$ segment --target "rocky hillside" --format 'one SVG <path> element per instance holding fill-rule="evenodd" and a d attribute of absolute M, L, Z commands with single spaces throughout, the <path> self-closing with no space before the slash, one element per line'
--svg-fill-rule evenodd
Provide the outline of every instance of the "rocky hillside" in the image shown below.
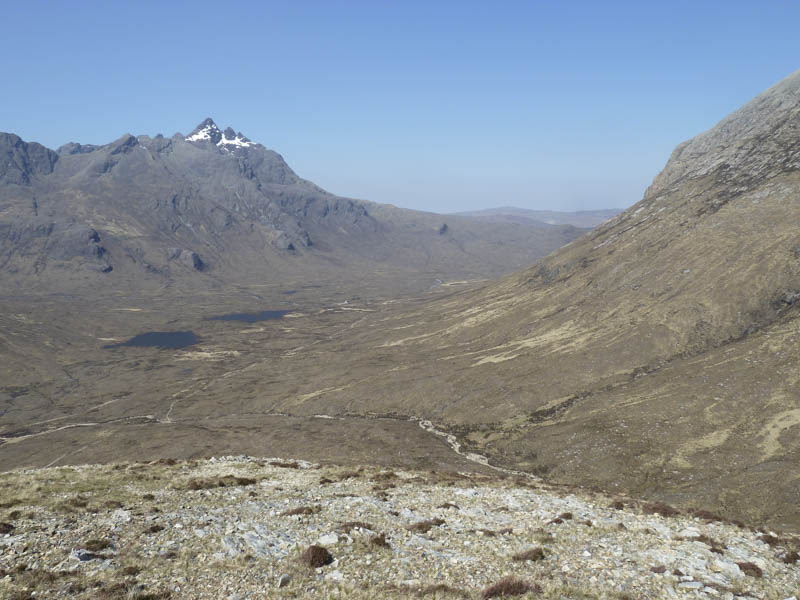
<path fill-rule="evenodd" d="M 280 155 L 228 128 L 224 132 L 209 118 L 187 136 L 178 133 L 170 138 L 126 135 L 103 146 L 69 143 L 54 151 L 11 134 L 0 134 L 0 280 L 17 289 L 78 292 L 88 285 L 116 289 L 137 290 L 177 285 L 183 288 L 209 289 L 222 283 L 246 285 L 302 276 L 307 280 L 349 277 L 358 270 L 402 282 L 419 275 L 429 287 L 437 278 L 484 277 L 523 266 L 584 233 L 572 226 L 547 226 L 541 223 L 513 224 L 481 223 L 468 219 L 397 209 L 335 196 L 296 175 Z"/>
<path fill-rule="evenodd" d="M 0 475 L 3 502 L 0 511 L 0 595 L 15 600 L 38 598 L 195 598 L 199 599 L 312 598 L 488 598 L 512 596 L 561 599 L 617 599 L 698 598 L 790 600 L 800 588 L 799 539 L 774 532 L 749 530 L 706 511 L 684 513 L 667 506 L 544 484 L 538 480 L 468 472 L 414 472 L 311 464 L 302 461 L 232 457 L 204 461 L 136 463 L 20 471 Z"/>

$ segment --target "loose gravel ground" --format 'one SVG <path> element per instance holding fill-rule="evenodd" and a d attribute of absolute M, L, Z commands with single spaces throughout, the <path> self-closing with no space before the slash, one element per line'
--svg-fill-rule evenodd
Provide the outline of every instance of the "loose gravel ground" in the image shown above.
<path fill-rule="evenodd" d="M 774 532 L 756 531 L 723 521 L 708 513 L 684 514 L 667 507 L 513 478 L 464 473 L 406 472 L 316 465 L 294 460 L 229 457 L 199 461 L 69 467 L 3 473 L 0 481 L 0 597 L 18 600 L 29 598 L 249 599 L 264 598 L 486 598 L 519 592 L 517 597 L 570 599 L 709 598 L 796 599 L 800 585 L 800 540 Z"/>

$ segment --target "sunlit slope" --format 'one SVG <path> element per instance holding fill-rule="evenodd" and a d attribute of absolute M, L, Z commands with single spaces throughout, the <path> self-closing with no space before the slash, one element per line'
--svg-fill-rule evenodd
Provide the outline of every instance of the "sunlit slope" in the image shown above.
<path fill-rule="evenodd" d="M 524 271 L 477 290 L 373 321 L 362 335 L 363 353 L 344 359 L 345 369 L 371 373 L 345 388 L 291 403 L 296 410 L 380 411 L 420 414 L 448 423 L 504 461 L 573 481 L 618 486 L 656 495 L 706 500 L 741 511 L 752 508 L 797 522 L 799 510 L 788 500 L 798 494 L 797 463 L 800 402 L 796 381 L 800 368 L 796 301 L 800 294 L 800 71 L 787 78 L 707 132 L 678 147 L 641 202 L 604 225 Z"/>

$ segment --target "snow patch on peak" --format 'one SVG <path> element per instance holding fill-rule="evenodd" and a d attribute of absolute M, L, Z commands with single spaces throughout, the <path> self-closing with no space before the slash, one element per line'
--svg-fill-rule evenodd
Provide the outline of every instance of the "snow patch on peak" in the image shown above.
<path fill-rule="evenodd" d="M 224 132 L 221 138 L 218 143 L 217 141 L 217 146 L 223 147 L 228 146 L 248 147 L 256 145 L 240 133 L 235 134 L 232 138 L 228 138 Z"/>
<path fill-rule="evenodd" d="M 221 139 L 222 135 L 216 124 L 213 121 L 207 120 L 191 134 L 184 139 L 187 141 L 193 141 L 216 140 Z"/>
<path fill-rule="evenodd" d="M 256 145 L 240 132 L 236 132 L 231 128 L 227 128 L 224 132 L 216 125 L 212 119 L 208 118 L 199 125 L 195 129 L 189 136 L 185 137 L 185 141 L 196 142 L 209 141 L 221 149 L 231 152 L 237 147 L 244 148 Z"/>

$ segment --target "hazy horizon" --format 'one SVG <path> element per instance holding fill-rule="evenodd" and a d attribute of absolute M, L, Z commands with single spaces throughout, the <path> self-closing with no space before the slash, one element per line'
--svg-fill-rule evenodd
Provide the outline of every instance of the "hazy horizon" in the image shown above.
<path fill-rule="evenodd" d="M 444 213 L 505 206 L 566 211 L 626 207 L 638 201 L 677 144 L 703 131 L 793 71 L 800 44 L 794 30 L 800 6 L 784 2 L 761 7 L 744 2 L 706 3 L 673 2 L 668 5 L 510 2 L 499 7 L 476 2 L 377 4 L 364 2 L 246 3 L 224 7 L 206 2 L 160 4 L 149 2 L 113 6 L 90 2 L 67 6 L 35 1 L 4 6 L 8 47 L 2 63 L 6 81 L 14 83 L 0 99 L 0 129 L 54 148 L 69 141 L 105 144 L 124 134 L 186 133 L 208 116 L 281 153 L 297 174 L 338 195 Z"/>

